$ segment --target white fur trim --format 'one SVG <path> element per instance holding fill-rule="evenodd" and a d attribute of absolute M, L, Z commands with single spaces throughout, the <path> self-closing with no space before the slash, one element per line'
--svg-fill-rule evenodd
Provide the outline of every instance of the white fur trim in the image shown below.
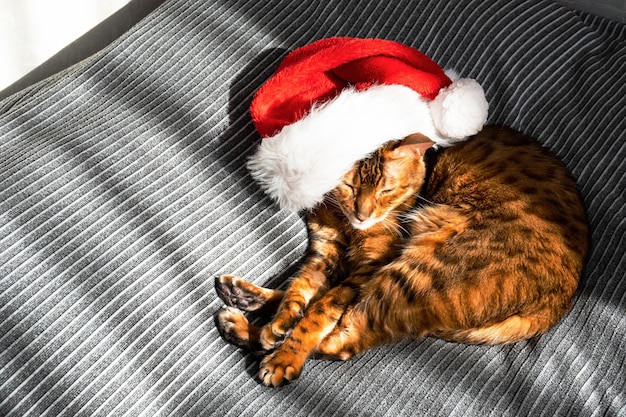
<path fill-rule="evenodd" d="M 295 211 L 312 208 L 323 200 L 325 194 L 337 186 L 356 161 L 362 159 L 389 140 L 400 139 L 413 133 L 420 132 L 439 144 L 445 146 L 450 144 L 448 138 L 443 137 L 435 130 L 426 99 L 413 90 L 403 85 L 379 85 L 360 91 L 349 87 L 332 100 L 313 108 L 309 114 L 283 129 L 273 137 L 263 139 L 257 151 L 249 160 L 248 167 L 252 175 L 272 198 L 276 200 L 281 207 Z"/>
<path fill-rule="evenodd" d="M 488 105 L 482 87 L 474 79 L 456 79 L 451 85 L 441 90 L 437 96 L 430 104 L 430 108 L 433 122 L 438 130 L 441 134 L 450 138 L 456 138 L 461 139 L 474 134 L 481 130 L 487 119 L 488 113 Z"/>
<path fill-rule="evenodd" d="M 460 76 L 456 70 L 448 68 L 444 70 L 445 73 L 453 82 L 459 79 L 460 77 Z"/>

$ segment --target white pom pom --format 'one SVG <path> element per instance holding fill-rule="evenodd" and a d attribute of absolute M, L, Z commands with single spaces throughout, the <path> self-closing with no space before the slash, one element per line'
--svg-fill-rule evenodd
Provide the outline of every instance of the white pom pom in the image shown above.
<path fill-rule="evenodd" d="M 488 105 L 482 87 L 474 79 L 457 79 L 449 86 L 441 90 L 435 99 L 429 105 L 434 125 L 441 134 L 446 137 L 459 139 L 475 134 L 481 130 L 487 119 L 488 111 Z"/>

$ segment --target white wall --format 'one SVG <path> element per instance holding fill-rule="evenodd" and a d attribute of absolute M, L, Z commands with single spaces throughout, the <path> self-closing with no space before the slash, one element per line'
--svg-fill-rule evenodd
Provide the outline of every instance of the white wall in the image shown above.
<path fill-rule="evenodd" d="M 0 0 L 0 91 L 13 83 L 43 63 L 73 41 L 78 38 L 132 0 Z"/>

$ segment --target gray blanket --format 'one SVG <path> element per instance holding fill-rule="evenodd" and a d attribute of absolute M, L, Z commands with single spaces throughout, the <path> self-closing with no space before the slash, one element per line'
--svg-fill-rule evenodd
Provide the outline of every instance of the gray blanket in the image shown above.
<path fill-rule="evenodd" d="M 357 416 L 408 416 L 431 415 L 478 416 L 626 416 L 626 26 L 566 8 L 548 0 L 365 1 L 213 0 L 171 0 L 162 5 L 107 49 L 61 73 L 0 102 L 0 415 L 5 416 Z M 424 51 L 442 66 L 478 80 L 484 86 L 491 108 L 489 122 L 509 125 L 537 137 L 561 157 L 577 179 L 587 208 L 592 232 L 592 252 L 572 310 L 555 328 L 538 339 L 508 346 L 467 346 L 429 339 L 378 348 L 346 363 L 309 360 L 300 379 L 280 389 L 265 388 L 256 379 L 257 359 L 222 341 L 212 318 L 221 305 L 212 286 L 215 274 L 236 273 L 258 284 L 280 287 L 298 266 L 307 245 L 302 216 L 279 210 L 251 179 L 244 164 L 259 141 L 247 111 L 253 93 L 270 75 L 287 51 L 324 37 L 343 36 L 395 39 Z"/>

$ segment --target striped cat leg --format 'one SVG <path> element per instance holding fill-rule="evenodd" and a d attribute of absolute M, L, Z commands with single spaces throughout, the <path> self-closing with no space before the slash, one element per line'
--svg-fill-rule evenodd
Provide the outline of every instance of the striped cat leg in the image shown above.
<path fill-rule="evenodd" d="M 286 335 L 290 333 L 298 320 L 302 317 L 304 310 L 312 298 L 317 296 L 320 289 L 326 290 L 327 282 L 325 276 L 311 273 L 306 265 L 300 275 L 293 280 L 286 292 L 257 286 L 238 277 L 230 275 L 223 275 L 215 278 L 215 288 L 218 295 L 227 306 L 218 313 L 217 318 L 218 329 L 226 341 L 239 347 L 247 349 L 268 351 L 280 345 L 283 341 Z M 262 329 L 250 324 L 241 311 L 267 311 L 276 312 L 271 322 Z"/>
<path fill-rule="evenodd" d="M 270 350 L 280 345 L 296 324 L 303 316 L 309 304 L 327 292 L 330 286 L 329 277 L 335 276 L 341 268 L 346 249 L 346 240 L 342 230 L 342 220 L 338 216 L 338 211 L 331 206 L 321 205 L 315 210 L 307 214 L 307 225 L 309 240 L 308 255 L 299 272 L 291 282 L 271 322 L 262 329 L 260 337 L 261 344 L 265 349 Z"/>
<path fill-rule="evenodd" d="M 326 277 L 323 273 L 310 271 L 306 265 L 303 270 L 290 284 L 282 300 L 274 317 L 268 324 L 263 327 L 260 336 L 261 345 L 267 350 L 273 349 L 280 345 L 284 341 L 286 336 L 290 333 L 298 321 L 303 317 L 305 309 L 308 307 L 309 303 L 327 291 L 329 285 Z"/>
<path fill-rule="evenodd" d="M 317 347 L 316 353 L 323 358 L 339 360 L 347 360 L 360 353 L 379 345 L 391 343 L 406 339 L 422 338 L 431 333 L 425 307 L 429 302 L 426 288 L 430 279 L 426 274 L 414 271 L 410 279 L 406 275 L 406 266 L 401 256 L 400 261 L 394 262 L 376 273 L 360 288 L 358 301 L 347 308 L 339 323 Z"/>
<path fill-rule="evenodd" d="M 260 287 L 246 281 L 241 278 L 230 275 L 223 275 L 215 278 L 215 288 L 218 295 L 227 306 L 234 307 L 244 311 L 270 310 L 275 311 L 284 295 L 284 291 Z"/>
<path fill-rule="evenodd" d="M 307 309 L 303 318 L 298 322 L 293 331 L 278 348 L 263 359 L 259 372 L 259 377 L 266 386 L 281 386 L 287 381 L 296 379 L 300 374 L 306 360 L 315 350 L 319 344 L 334 328 L 348 306 L 356 296 L 357 293 L 353 287 L 341 285 L 331 289 Z"/>
<path fill-rule="evenodd" d="M 350 305 L 346 311 L 340 321 L 335 327 L 320 343 L 315 350 L 316 357 L 323 359 L 345 361 L 360 353 L 368 350 L 377 345 L 393 342 L 393 338 L 391 333 L 373 329 L 368 326 L 368 322 L 367 311 L 356 305 Z"/>

